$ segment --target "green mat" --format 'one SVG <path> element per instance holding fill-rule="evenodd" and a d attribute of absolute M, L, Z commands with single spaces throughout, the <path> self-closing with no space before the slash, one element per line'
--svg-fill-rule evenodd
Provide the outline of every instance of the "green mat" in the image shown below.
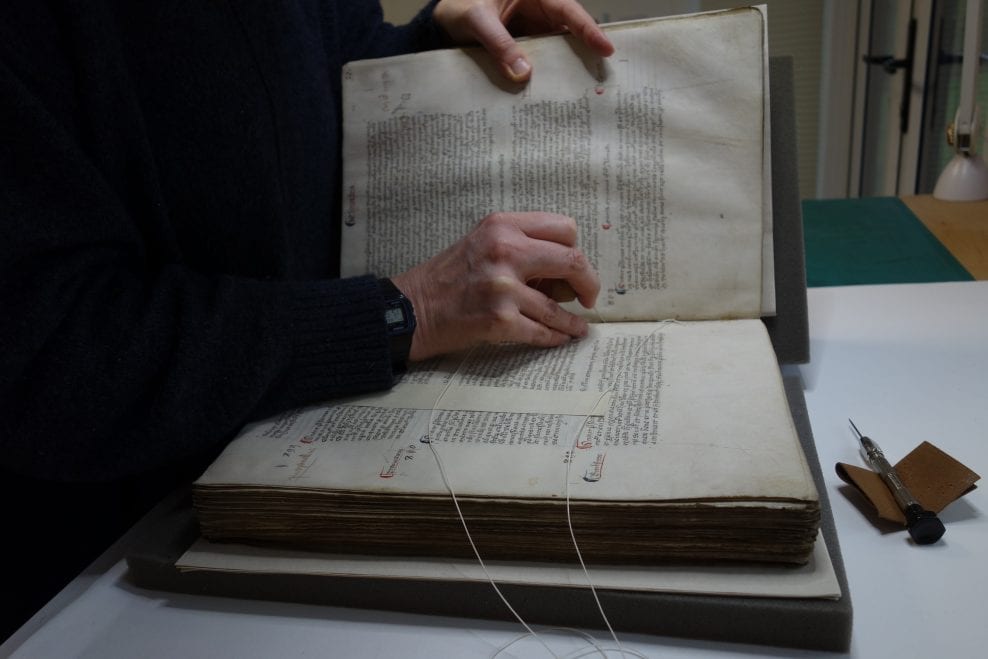
<path fill-rule="evenodd" d="M 822 200 L 806 200 L 802 201 L 807 278 L 807 286 L 965 281 L 974 279 L 939 241 L 899 199 L 894 197 L 873 197 L 856 199 Z"/>

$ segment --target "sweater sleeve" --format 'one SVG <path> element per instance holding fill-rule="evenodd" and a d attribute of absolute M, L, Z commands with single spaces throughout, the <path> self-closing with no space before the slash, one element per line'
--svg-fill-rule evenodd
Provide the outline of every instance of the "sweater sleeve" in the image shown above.
<path fill-rule="evenodd" d="M 380 295 L 372 277 L 343 280 L 282 281 L 206 273 L 164 256 L 169 238 L 146 216 L 165 213 L 158 201 L 128 198 L 79 143 L 86 127 L 72 125 L 73 107 L 52 107 L 60 99 L 71 106 L 71 94 L 36 94 L 37 84 L 61 85 L 55 70 L 41 82 L 19 78 L 14 56 L 0 48 L 0 303 L 0 461 L 10 471 L 39 477 L 72 480 L 99 480 L 119 478 L 213 452 L 247 421 L 283 409 L 342 395 L 388 387 L 392 381 Z M 118 170 L 140 176 L 140 167 L 128 168 L 126 149 L 108 150 L 123 162 Z M 125 188 L 129 191 L 154 188 L 139 182 Z"/>
<path fill-rule="evenodd" d="M 432 19 L 432 13 L 439 0 L 431 0 L 405 25 L 394 25 L 385 21 L 379 2 L 375 1 L 347 2 L 337 3 L 341 33 L 337 35 L 337 43 L 345 44 L 345 50 L 342 54 L 344 62 L 361 59 L 377 58 L 434 49 L 451 45 L 443 30 Z"/>

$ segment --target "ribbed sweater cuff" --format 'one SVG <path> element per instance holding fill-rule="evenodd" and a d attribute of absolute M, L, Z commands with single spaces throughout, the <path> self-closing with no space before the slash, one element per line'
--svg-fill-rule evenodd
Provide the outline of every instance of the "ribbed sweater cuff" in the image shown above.
<path fill-rule="evenodd" d="M 389 388 L 393 382 L 388 341 L 384 319 L 384 302 L 374 276 L 362 277 L 313 283 L 297 291 L 292 310 L 293 354 L 286 382 L 292 397 L 300 401 L 316 401 L 338 396 Z"/>

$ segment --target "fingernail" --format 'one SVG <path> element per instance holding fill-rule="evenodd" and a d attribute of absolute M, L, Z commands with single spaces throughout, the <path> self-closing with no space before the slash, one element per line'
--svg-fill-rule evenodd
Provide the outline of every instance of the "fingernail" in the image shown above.
<path fill-rule="evenodd" d="M 530 65 L 524 57 L 518 57 L 509 67 L 511 74 L 517 78 L 521 78 L 527 75 L 531 69 Z"/>

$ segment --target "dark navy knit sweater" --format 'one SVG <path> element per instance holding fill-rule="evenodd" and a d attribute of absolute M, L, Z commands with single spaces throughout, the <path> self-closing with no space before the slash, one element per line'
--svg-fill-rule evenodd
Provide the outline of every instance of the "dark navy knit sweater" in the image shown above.
<path fill-rule="evenodd" d="M 440 36 L 425 12 L 407 28 L 384 24 L 377 3 L 308 0 L 176 2 L 6 0 L 3 4 L 0 43 L 0 221 L 4 230 L 0 250 L 0 434 L 2 463 L 13 471 L 66 479 L 100 479 L 132 474 L 200 453 L 229 439 L 248 419 L 337 395 L 387 387 L 392 382 L 380 296 L 372 277 L 339 281 L 340 69 L 346 61 L 434 47 Z"/>
<path fill-rule="evenodd" d="M 39 481 L 112 481 L 174 471 L 183 464 L 191 476 L 249 420 L 329 397 L 388 387 L 392 381 L 380 294 L 372 277 L 339 280 L 340 70 L 346 61 L 437 47 L 441 39 L 428 7 L 412 24 L 399 28 L 384 23 L 376 2 L 317 0 L 215 0 L 191 2 L 116 0 L 4 0 L 0 5 L 0 471 L 6 528 L 12 528 L 10 509 L 29 507 L 11 497 L 45 496 L 29 489 Z M 96 484 L 45 489 L 61 516 L 95 514 L 84 492 L 107 494 Z M 34 511 L 57 530 L 58 520 L 40 506 Z"/>

